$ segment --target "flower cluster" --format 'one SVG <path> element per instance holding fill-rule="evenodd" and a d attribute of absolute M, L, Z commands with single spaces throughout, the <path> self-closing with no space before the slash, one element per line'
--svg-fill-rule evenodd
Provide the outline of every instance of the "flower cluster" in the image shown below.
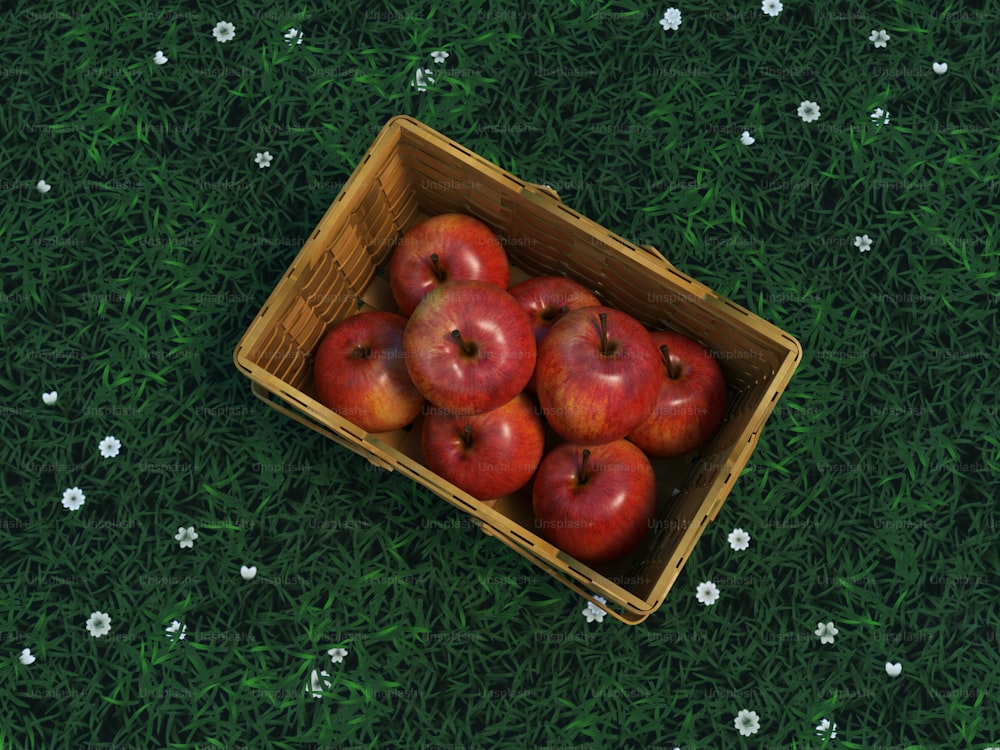
<path fill-rule="evenodd" d="M 110 613 L 99 609 L 94 609 L 83 623 L 84 629 L 95 640 L 111 635 L 114 619 Z M 80 482 L 64 489 L 60 498 L 62 508 L 71 513 L 85 514 L 89 491 L 84 491 L 85 482 Z M 116 459 L 121 460 L 123 441 L 114 435 L 105 435 L 96 442 L 98 460 L 109 463 Z M 220 21 L 211 28 L 211 35 L 220 45 L 232 42 L 237 38 L 236 27 L 228 21 Z M 174 538 L 182 549 L 192 549 L 200 536 L 193 525 L 178 526 Z M 165 628 L 165 636 L 174 643 L 185 641 L 187 627 L 181 620 L 173 619 Z M 46 408 L 55 409 L 61 404 L 59 391 L 52 389 L 41 394 L 41 400 Z M 38 660 L 29 645 L 20 649 L 17 660 L 22 667 L 30 667 Z M 290 48 L 303 44 L 304 36 L 300 30 L 293 28 L 284 33 L 283 39 Z M 274 160 L 270 151 L 265 150 L 256 153 L 254 161 L 261 169 L 269 167 Z M 154 66 L 161 67 L 171 61 L 163 49 L 157 49 L 149 58 Z M 243 581 L 252 581 L 257 575 L 257 566 L 242 565 L 239 570 Z M 51 192 L 54 186 L 44 179 L 38 179 L 34 186 L 38 194 L 44 196 Z M 341 663 L 348 653 L 345 649 L 333 649 L 328 652 L 333 663 Z M 450 55 L 447 51 L 433 52 L 435 61 L 441 63 Z"/>
<path fill-rule="evenodd" d="M 306 693 L 314 698 L 318 698 L 322 697 L 332 689 L 333 684 L 328 671 L 313 669 L 310 675 L 310 680 L 309 684 L 306 688 Z M 333 664 L 339 664 L 344 662 L 344 658 L 348 656 L 349 652 L 343 648 L 337 647 L 327 651 Z"/>
<path fill-rule="evenodd" d="M 734 726 L 741 736 L 751 736 L 759 732 L 761 725 L 761 718 L 757 711 L 741 708 L 734 719 Z M 695 592 L 696 601 L 705 606 L 715 606 L 721 597 L 720 589 L 712 580 L 698 582 Z M 814 634 L 822 645 L 833 645 L 840 632 L 833 621 L 818 621 Z M 751 535 L 742 528 L 735 528 L 726 537 L 731 549 L 736 552 L 743 552 L 750 547 Z M 830 719 L 824 717 L 815 728 L 817 734 L 824 739 L 834 739 L 837 735 L 837 724 Z M 902 668 L 900 663 L 885 662 L 886 673 L 892 678 L 901 674 Z"/>
<path fill-rule="evenodd" d="M 219 21 L 211 30 L 212 37 L 218 42 L 224 44 L 236 40 L 236 28 L 234 24 L 228 21 Z M 302 30 L 290 28 L 281 36 L 288 46 L 292 47 L 303 44 L 304 36 Z M 269 167 L 274 158 L 268 150 L 256 153 L 254 161 L 261 169 Z M 153 63 L 158 66 L 164 66 L 170 59 L 164 54 L 163 50 L 156 50 L 152 58 Z M 44 194 L 52 187 L 42 180 L 37 185 L 38 191 Z M 434 55 L 442 54 L 447 58 L 448 52 L 439 53 L 435 51 Z"/>

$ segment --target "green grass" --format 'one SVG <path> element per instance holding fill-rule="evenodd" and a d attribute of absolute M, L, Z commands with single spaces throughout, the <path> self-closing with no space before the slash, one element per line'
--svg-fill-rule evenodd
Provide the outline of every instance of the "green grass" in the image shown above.
<path fill-rule="evenodd" d="M 1000 410 L 998 406 L 1000 134 L 1000 7 L 890 1 L 819 6 L 789 1 L 775 19 L 754 3 L 683 2 L 681 29 L 665 32 L 657 22 L 670 4 L 573 2 L 519 10 L 477 0 L 467 4 L 295 6 L 265 11 L 242 1 L 221 11 L 195 1 L 168 11 L 131 3 L 16 4 L 0 16 L 0 280 L 2 514 L 0 518 L 0 748 L 604 748 L 985 748 L 999 745 Z M 634 242 L 657 246 L 675 266 L 799 338 L 806 353 L 745 471 L 660 610 L 638 628 L 585 620 L 580 598 L 476 528 L 459 512 L 403 477 L 382 471 L 256 401 L 230 359 L 234 345 L 387 118 L 407 112 L 528 181 L 553 185 L 569 206 Z M 758 712 L 760 732 L 741 738 L 733 723 L 741 708 Z M 93 639 L 84 624 L 97 609 L 112 616 L 110 634 Z M 721 598 L 706 608 L 693 595 L 700 581 L 717 582 Z M 72 514 L 60 505 L 63 490 L 79 485 L 87 503 Z M 304 695 L 314 668 L 329 673 L 328 695 Z M 748 551 L 731 551 L 726 535 L 737 526 L 753 536 Z M 822 107 L 819 121 L 803 123 L 795 109 L 808 98 Z M 120 455 L 102 459 L 96 445 L 108 434 L 122 440 Z M 210 31 L 222 19 L 236 25 L 236 39 L 219 44 Z M 821 644 L 813 631 L 829 620 L 840 630 L 834 644 Z M 173 537 L 180 525 L 198 530 L 193 548 L 181 549 Z M 417 67 L 435 71 L 427 92 L 410 86 Z M 837 723 L 837 738 L 824 742 L 814 729 L 824 717 Z M 876 50 L 867 35 L 884 27 L 892 39 Z M 176 643 L 164 631 L 176 619 L 188 629 Z M 290 48 L 281 35 L 295 26 L 305 41 Z M 887 108 L 891 121 L 877 127 L 868 115 Z M 852 245 L 864 233 L 874 240 L 870 253 Z M 257 565 L 257 579 L 243 581 L 240 565 Z M 275 160 L 264 170 L 253 159 L 266 149 Z M 326 655 L 336 646 L 349 650 L 342 664 Z M 902 663 L 901 676 L 886 675 L 886 661 Z"/>

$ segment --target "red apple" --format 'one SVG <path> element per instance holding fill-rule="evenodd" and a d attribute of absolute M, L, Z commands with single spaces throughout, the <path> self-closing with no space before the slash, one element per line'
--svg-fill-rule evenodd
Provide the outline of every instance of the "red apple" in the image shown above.
<path fill-rule="evenodd" d="M 433 216 L 420 222 L 404 233 L 393 253 L 388 269 L 388 277 L 392 294 L 403 316 L 409 316 L 423 297 L 432 290 L 451 280 L 478 280 L 490 283 L 506 291 L 510 281 L 510 268 L 506 252 L 496 236 L 485 223 L 469 215 L 457 213 L 448 213 Z"/>
<path fill-rule="evenodd" d="M 345 319 L 331 328 L 322 339 L 316 353 L 313 366 L 314 380 L 319 400 L 330 409 L 368 432 L 382 432 L 398 429 L 414 421 L 426 401 L 412 382 L 406 369 L 402 344 L 403 334 L 407 321 L 401 315 L 385 312 L 362 312 Z"/>
<path fill-rule="evenodd" d="M 488 500 L 513 493 L 529 482 L 541 461 L 544 447 L 544 429 L 531 398 L 520 392 L 508 403 L 490 411 L 470 416 L 457 416 L 429 407 L 425 411 L 421 437 L 426 467 L 480 500 Z"/>
<path fill-rule="evenodd" d="M 583 445 L 600 444 L 623 438 L 638 426 L 654 408 L 659 388 L 659 354 L 648 331 L 641 323 L 626 313 L 607 307 L 598 306 L 577 309 L 564 314 L 539 344 L 535 371 L 537 394 L 542 413 L 555 432 L 568 441 Z"/>
<path fill-rule="evenodd" d="M 656 510 L 656 481 L 650 461 L 637 446 L 623 439 L 590 447 L 561 442 L 544 457 L 535 475 L 532 497 L 536 525 L 549 540 L 561 550 L 584 562 L 599 563 L 622 557 L 637 548 L 654 521 Z"/>
<path fill-rule="evenodd" d="M 536 345 L 540 345 L 541 341 L 558 319 L 571 310 L 591 306 L 600 306 L 600 300 L 589 290 L 581 284 L 564 276 L 542 276 L 527 279 L 511 287 L 509 291 L 521 305 L 528 315 L 533 327 Z M 536 393 L 534 373 L 525 388 L 531 393 Z"/>
<path fill-rule="evenodd" d="M 721 368 L 711 352 L 695 340 L 676 332 L 654 331 L 651 335 L 661 354 L 658 401 L 650 415 L 627 437 L 651 457 L 668 458 L 680 456 L 699 448 L 714 434 L 723 419 L 727 396 L 725 379 Z"/>
<path fill-rule="evenodd" d="M 458 415 L 478 414 L 497 408 L 508 402 L 524 388 L 535 366 L 536 347 L 530 323 L 516 300 L 506 291 L 490 283 L 470 280 L 449 282 L 431 291 L 419 304 L 410 316 L 403 334 L 403 347 L 407 370 L 416 388 L 435 406 Z"/>

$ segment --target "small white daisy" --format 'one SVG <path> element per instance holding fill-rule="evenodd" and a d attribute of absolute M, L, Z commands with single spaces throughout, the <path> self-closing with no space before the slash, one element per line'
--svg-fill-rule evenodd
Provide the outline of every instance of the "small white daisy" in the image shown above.
<path fill-rule="evenodd" d="M 342 663 L 344 659 L 349 653 L 346 649 L 340 648 L 334 648 L 327 651 L 328 655 L 330 656 L 333 663 Z"/>
<path fill-rule="evenodd" d="M 819 637 L 822 644 L 833 644 L 836 636 L 839 632 L 832 622 L 823 623 L 821 622 L 817 624 L 817 629 L 814 634 Z"/>
<path fill-rule="evenodd" d="M 889 123 L 890 119 L 888 111 L 880 107 L 874 109 L 870 116 L 870 117 L 875 123 L 880 125 Z"/>
<path fill-rule="evenodd" d="M 268 151 L 256 153 L 255 162 L 258 164 L 259 168 L 265 168 L 269 167 L 274 158 Z"/>
<path fill-rule="evenodd" d="M 763 0 L 762 5 L 762 11 L 769 16 L 776 17 L 783 10 L 783 6 L 780 0 Z"/>
<path fill-rule="evenodd" d="M 106 436 L 99 444 L 98 446 L 101 456 L 105 458 L 111 458 L 115 457 L 119 454 L 121 443 L 115 436 Z"/>
<path fill-rule="evenodd" d="M 306 688 L 306 692 L 310 694 L 313 698 L 318 698 L 323 697 L 322 692 L 327 691 L 332 687 L 332 683 L 329 679 L 329 674 L 325 671 L 313 670 L 311 674 L 310 685 Z"/>
<path fill-rule="evenodd" d="M 738 714 L 734 721 L 735 726 L 739 731 L 742 736 L 750 736 L 758 732 L 760 727 L 759 718 L 758 714 L 754 711 L 743 709 Z"/>
<path fill-rule="evenodd" d="M 736 551 L 742 551 L 748 549 L 751 536 L 741 528 L 736 528 L 729 534 L 727 538 L 731 548 Z"/>
<path fill-rule="evenodd" d="M 177 636 L 171 640 L 181 640 L 185 639 L 186 633 L 186 625 L 182 625 L 179 621 L 173 620 L 165 630 L 168 637 Z"/>
<path fill-rule="evenodd" d="M 816 728 L 817 735 L 825 737 L 829 732 L 829 738 L 833 739 L 837 737 L 836 729 L 837 725 L 824 717 Z"/>
<path fill-rule="evenodd" d="M 194 540 L 198 539 L 198 535 L 193 527 L 179 527 L 178 532 L 174 537 L 179 543 L 181 548 L 193 548 Z"/>
<path fill-rule="evenodd" d="M 157 50 L 153 58 L 154 63 L 158 65 L 163 65 L 168 62 L 168 58 L 164 56 L 162 50 Z"/>
<path fill-rule="evenodd" d="M 902 670 L 902 667 L 901 663 L 897 663 L 885 662 L 885 669 L 887 674 L 892 677 L 896 677 L 900 675 Z"/>
<path fill-rule="evenodd" d="M 450 56 L 448 51 L 434 51 L 430 53 L 434 62 L 440 64 L 444 63 L 446 59 Z"/>
<path fill-rule="evenodd" d="M 240 573 L 243 579 L 248 581 L 253 579 L 257 573 L 257 566 L 245 566 L 241 566 Z"/>
<path fill-rule="evenodd" d="M 742 144 L 747 146 L 751 145 L 755 143 L 755 138 L 752 137 L 749 132 L 749 131 L 744 130 L 741 135 L 740 140 Z"/>
<path fill-rule="evenodd" d="M 51 186 L 44 179 L 37 182 L 36 187 L 39 193 L 44 194 L 51 190 Z"/>
<path fill-rule="evenodd" d="M 42 398 L 43 402 L 47 405 L 52 405 L 56 403 L 58 396 L 57 391 L 53 391 L 49 392 L 42 393 Z"/>
<path fill-rule="evenodd" d="M 714 604 L 719 597 L 719 589 L 712 581 L 700 582 L 696 590 L 696 597 L 698 601 L 706 606 L 710 606 Z"/>
<path fill-rule="evenodd" d="M 19 658 L 20 663 L 27 666 L 35 662 L 36 658 L 31 653 L 29 648 L 23 648 Z"/>
<path fill-rule="evenodd" d="M 213 38 L 222 43 L 228 42 L 235 38 L 235 27 L 231 22 L 221 21 L 216 24 L 212 31 Z"/>
<path fill-rule="evenodd" d="M 99 611 L 94 611 L 90 616 L 86 623 L 86 628 L 92 637 L 99 638 L 110 632 L 111 617 L 107 614 Z"/>
<path fill-rule="evenodd" d="M 85 502 L 85 495 L 79 487 L 73 487 L 65 490 L 62 497 L 62 505 L 70 511 L 77 511 Z"/>
<path fill-rule="evenodd" d="M 812 122 L 820 118 L 820 106 L 815 102 L 807 100 L 803 100 L 799 105 L 797 109 L 798 116 L 805 122 Z"/>
<path fill-rule="evenodd" d="M 869 252 L 874 241 L 866 234 L 860 236 L 856 236 L 854 240 L 854 245 L 859 248 L 859 252 Z"/>
<path fill-rule="evenodd" d="M 665 31 L 668 30 L 678 30 L 681 23 L 682 22 L 681 13 L 678 9 L 672 7 L 667 9 L 663 16 L 659 22 Z"/>
<path fill-rule="evenodd" d="M 415 72 L 414 80 L 411 83 L 411 87 L 415 87 L 419 91 L 426 91 L 428 85 L 434 83 L 433 71 L 424 67 L 423 69 L 418 68 Z"/>
<path fill-rule="evenodd" d="M 303 40 L 302 32 L 301 32 L 294 28 L 292 28 L 282 36 L 290 46 L 294 44 L 302 44 Z"/>
<path fill-rule="evenodd" d="M 885 28 L 881 30 L 872 30 L 868 40 L 874 42 L 874 47 L 879 48 L 887 48 L 887 41 L 891 39 L 890 35 L 886 32 Z"/>
<path fill-rule="evenodd" d="M 607 614 L 605 610 L 597 606 L 592 602 L 588 600 L 586 608 L 582 612 L 588 623 L 596 621 L 597 622 L 603 622 L 603 618 Z M 606 604 L 606 599 L 595 595 L 594 599 Z"/>

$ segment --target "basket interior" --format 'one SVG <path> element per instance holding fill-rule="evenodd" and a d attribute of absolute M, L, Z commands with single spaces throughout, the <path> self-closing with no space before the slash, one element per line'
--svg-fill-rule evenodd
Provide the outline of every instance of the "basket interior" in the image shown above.
<path fill-rule="evenodd" d="M 334 323 L 361 310 L 397 310 L 383 272 L 396 243 L 408 228 L 426 217 L 446 212 L 468 213 L 489 224 L 505 247 L 512 266 L 512 283 L 529 276 L 566 275 L 593 290 L 603 303 L 630 313 L 650 329 L 672 329 L 695 338 L 715 353 L 728 381 L 729 397 L 723 425 L 698 456 L 654 462 L 659 486 L 658 518 L 634 557 L 591 569 L 554 549 L 536 532 L 528 488 L 488 504 L 510 522 L 516 536 L 539 552 L 557 558 L 597 591 L 652 607 L 667 593 L 706 523 L 713 519 L 743 466 L 736 463 L 752 434 L 765 422 L 797 362 L 797 342 L 746 311 L 709 293 L 652 256 L 453 142 L 406 118 L 394 118 L 383 130 L 273 292 L 255 322 L 254 334 L 241 342 L 240 360 L 251 377 L 264 377 L 337 432 L 361 441 L 365 434 L 318 403 L 312 378 L 312 356 L 324 334 Z M 419 421 L 406 429 L 378 435 L 377 441 L 420 464 Z"/>

